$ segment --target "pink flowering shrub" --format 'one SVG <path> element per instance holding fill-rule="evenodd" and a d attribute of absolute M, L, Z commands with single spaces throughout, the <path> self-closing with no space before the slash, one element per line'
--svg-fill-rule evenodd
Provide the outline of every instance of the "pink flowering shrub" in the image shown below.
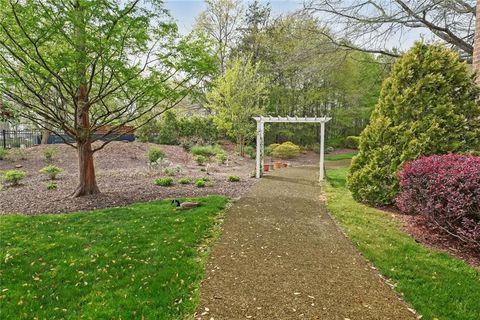
<path fill-rule="evenodd" d="M 448 232 L 467 242 L 480 246 L 480 157 L 453 154 L 423 157 L 414 161 L 407 162 L 398 174 L 400 179 L 400 192 L 396 199 L 397 206 L 402 212 L 410 214 L 420 214 L 425 216 L 429 222 L 433 223 Z"/>

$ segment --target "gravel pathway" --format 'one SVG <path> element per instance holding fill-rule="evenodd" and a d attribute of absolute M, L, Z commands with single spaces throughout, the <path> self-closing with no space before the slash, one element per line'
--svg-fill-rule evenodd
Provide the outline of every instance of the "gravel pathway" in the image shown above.
<path fill-rule="evenodd" d="M 206 276 L 201 288 L 201 301 L 194 319 L 225 319 L 352 319 L 416 319 L 414 315 L 380 276 L 358 252 L 326 213 L 317 181 L 318 176 L 315 168 L 301 167 L 278 170 L 253 186 L 250 191 L 230 208 L 225 218 L 223 235 L 213 248 L 207 266 Z"/>

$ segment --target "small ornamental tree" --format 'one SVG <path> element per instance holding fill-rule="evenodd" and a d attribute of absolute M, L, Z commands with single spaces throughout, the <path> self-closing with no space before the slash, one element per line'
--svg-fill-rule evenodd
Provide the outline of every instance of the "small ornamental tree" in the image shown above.
<path fill-rule="evenodd" d="M 245 143 L 253 139 L 255 135 L 255 122 L 252 117 L 261 115 L 267 102 L 268 97 L 267 78 L 261 76 L 258 70 L 259 66 L 246 59 L 237 58 L 233 60 L 229 65 L 225 73 L 214 81 L 214 88 L 207 95 L 208 105 L 215 113 L 214 120 L 219 129 L 225 130 L 228 136 L 236 140 L 239 152 L 243 157 L 245 154 Z"/>
<path fill-rule="evenodd" d="M 458 54 L 440 45 L 427 45 L 417 42 L 414 47 L 400 58 L 393 68 L 391 75 L 384 82 L 379 100 L 371 116 L 370 123 L 360 136 L 359 153 L 353 160 L 348 179 L 348 186 L 356 200 L 376 205 L 385 205 L 392 204 L 399 189 L 397 170 L 406 161 L 415 159 L 423 155 L 441 154 L 480 149 L 480 117 L 479 90 L 475 84 L 473 75 L 466 63 L 460 62 Z"/>
<path fill-rule="evenodd" d="M 182 37 L 166 12 L 162 1 L 152 0 L 126 0 L 18 1 L 0 0 L 0 96 L 12 110 L 7 111 L 29 120 L 42 128 L 60 136 L 67 135 L 66 143 L 77 149 L 79 165 L 79 184 L 73 194 L 77 196 L 99 193 L 94 170 L 94 153 L 100 150 L 116 136 L 135 130 L 176 105 L 207 75 L 214 69 L 214 60 L 206 49 L 204 39 L 193 35 Z M 102 129 L 106 132 L 102 135 L 94 135 Z"/>

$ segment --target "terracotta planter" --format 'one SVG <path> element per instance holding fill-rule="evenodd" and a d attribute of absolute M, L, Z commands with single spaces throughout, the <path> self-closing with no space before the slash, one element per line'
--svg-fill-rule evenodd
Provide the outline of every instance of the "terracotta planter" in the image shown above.
<path fill-rule="evenodd" d="M 268 172 L 270 168 L 270 165 L 266 164 L 265 163 L 263 167 L 264 171 L 263 169 L 264 172 Z"/>
<path fill-rule="evenodd" d="M 275 162 L 274 165 L 274 169 L 279 169 L 283 167 L 283 164 L 280 162 Z"/>

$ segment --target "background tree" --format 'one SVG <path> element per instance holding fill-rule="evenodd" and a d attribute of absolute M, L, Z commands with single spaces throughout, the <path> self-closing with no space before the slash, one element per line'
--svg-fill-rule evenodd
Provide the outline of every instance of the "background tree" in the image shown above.
<path fill-rule="evenodd" d="M 345 52 L 330 42 L 324 35 L 327 31 L 317 19 L 305 14 L 295 14 L 278 18 L 263 24 L 258 28 L 245 28 L 238 49 L 234 51 L 234 55 L 251 55 L 261 62 L 260 73 L 270 76 L 269 89 L 270 103 L 266 112 L 272 115 L 287 116 L 316 116 L 325 115 L 334 117 L 327 127 L 327 143 L 336 147 L 341 145 L 343 138 L 349 135 L 358 135 L 366 125 L 379 93 L 381 84 L 386 73 L 383 64 L 371 54 L 355 52 Z M 318 144 L 318 126 L 310 124 L 302 125 L 276 124 L 270 126 L 266 136 L 267 143 L 280 142 L 291 140 L 304 146 Z"/>
<path fill-rule="evenodd" d="M 135 123 L 133 130 L 159 114 L 175 106 L 212 67 L 213 61 L 204 49 L 203 41 L 190 36 L 182 38 L 178 35 L 176 26 L 167 20 L 161 1 L 74 0 L 69 2 L 48 0 L 16 1 L 0 0 L 0 93 L 11 106 L 16 108 L 19 115 L 56 134 L 64 133 L 76 142 L 64 141 L 78 150 L 79 166 L 79 184 L 74 194 L 80 196 L 99 192 L 95 176 L 93 154 L 104 147 L 110 140 L 92 147 L 92 142 L 114 134 L 118 128 Z M 110 130 L 103 136 L 92 140 L 92 133 L 105 126 Z M 143 118 L 142 124 L 135 122 Z"/>
<path fill-rule="evenodd" d="M 260 51 L 262 48 L 261 44 L 263 40 L 261 39 L 265 36 L 264 32 L 269 25 L 271 12 L 271 8 L 269 3 L 265 4 L 260 3 L 258 0 L 256 0 L 249 4 L 243 20 L 243 25 L 240 30 L 240 39 L 238 44 L 233 51 L 253 56 L 252 57 L 252 62 L 255 63 L 259 60 L 261 55 Z"/>
<path fill-rule="evenodd" d="M 245 58 L 238 58 L 231 61 L 224 75 L 216 79 L 212 90 L 207 95 L 208 105 L 214 112 L 214 120 L 218 127 L 226 131 L 227 135 L 236 140 L 239 152 L 243 157 L 245 143 L 251 141 L 255 135 L 255 122 L 252 117 L 260 115 L 264 113 L 264 108 L 267 102 L 268 92 L 267 88 L 268 80 L 258 72 L 259 68 L 259 64 L 252 64 L 251 61 Z"/>
<path fill-rule="evenodd" d="M 466 63 L 460 62 L 458 54 L 440 45 L 427 45 L 418 43 L 402 57 L 394 66 L 392 73 L 384 82 L 380 98 L 372 115 L 370 123 L 360 136 L 360 153 L 353 159 L 348 180 L 348 186 L 356 200 L 376 205 L 392 204 L 398 192 L 398 183 L 397 170 L 405 162 L 426 155 L 466 152 L 470 150 L 480 150 L 480 114 L 479 89 L 475 84 L 474 77 Z"/>
<path fill-rule="evenodd" d="M 237 39 L 244 9 L 241 0 L 205 0 L 207 7 L 197 18 L 196 23 L 196 29 L 204 34 L 214 42 L 216 48 L 215 50 L 219 65 L 219 70 L 222 75 L 225 72 L 226 64 L 231 49 Z"/>
<path fill-rule="evenodd" d="M 476 0 L 451 0 L 447 1 L 427 0 L 422 1 L 414 0 L 372 0 L 368 1 L 358 0 L 307 0 L 304 4 L 305 11 L 320 13 L 325 22 L 337 26 L 338 34 L 330 39 L 337 44 L 345 48 L 398 56 L 400 54 L 386 47 L 387 42 L 401 34 L 405 34 L 412 30 L 426 30 L 437 39 L 444 41 L 461 54 L 462 58 L 471 59 L 473 51 Z"/>

